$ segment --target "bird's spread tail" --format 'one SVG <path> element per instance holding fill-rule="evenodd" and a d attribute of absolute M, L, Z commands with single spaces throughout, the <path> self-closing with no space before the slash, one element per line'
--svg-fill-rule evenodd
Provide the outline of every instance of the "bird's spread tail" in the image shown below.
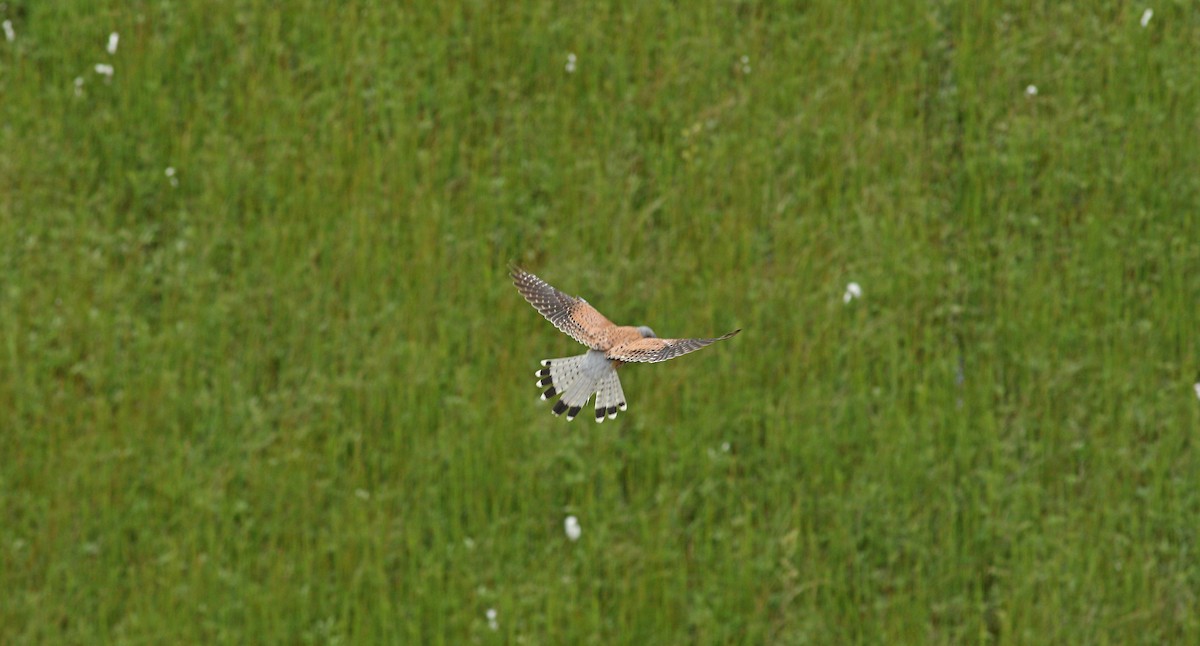
<path fill-rule="evenodd" d="M 571 357 L 543 360 L 541 369 L 535 374 L 539 377 L 538 386 L 546 389 L 540 398 L 547 400 L 561 394 L 561 398 L 555 404 L 552 411 L 556 416 L 566 412 L 568 421 L 573 419 L 595 394 L 596 412 L 596 421 L 601 422 L 607 416 L 613 419 L 618 411 L 627 409 L 616 370 L 601 351 L 590 350 L 587 354 Z"/>

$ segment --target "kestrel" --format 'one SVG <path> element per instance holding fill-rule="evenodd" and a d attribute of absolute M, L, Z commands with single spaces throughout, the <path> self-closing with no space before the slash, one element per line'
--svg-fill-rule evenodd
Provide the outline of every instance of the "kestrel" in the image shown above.
<path fill-rule="evenodd" d="M 654 363 L 668 360 L 736 335 L 740 329 L 716 338 L 659 339 L 648 326 L 616 326 L 583 299 L 567 295 L 536 276 L 514 266 L 511 271 L 513 282 L 523 297 L 540 313 L 560 330 L 590 348 L 587 353 L 577 356 L 543 360 L 541 369 L 536 372 L 539 387 L 548 387 L 540 396 L 543 401 L 562 394 L 552 411 L 556 416 L 566 412 L 568 421 L 572 420 L 595 394 L 595 421 L 599 422 L 616 417 L 618 410 L 625 411 L 627 406 L 616 369 L 625 363 L 638 362 Z"/>

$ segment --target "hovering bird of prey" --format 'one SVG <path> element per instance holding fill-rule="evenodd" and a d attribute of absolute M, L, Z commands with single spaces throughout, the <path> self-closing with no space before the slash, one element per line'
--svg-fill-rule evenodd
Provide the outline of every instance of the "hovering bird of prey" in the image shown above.
<path fill-rule="evenodd" d="M 616 369 L 625 363 L 637 362 L 656 363 L 674 358 L 736 335 L 740 328 L 716 338 L 661 339 L 647 326 L 616 326 L 583 299 L 567 295 L 536 276 L 515 266 L 511 271 L 513 282 L 523 297 L 540 313 L 560 330 L 590 348 L 584 355 L 543 360 L 541 369 L 536 372 L 539 387 L 547 388 L 540 397 L 544 401 L 561 394 L 552 411 L 556 416 L 566 412 L 568 421 L 572 420 L 595 394 L 595 421 L 599 422 L 616 417 L 618 410 L 625 411 L 627 406 Z"/>

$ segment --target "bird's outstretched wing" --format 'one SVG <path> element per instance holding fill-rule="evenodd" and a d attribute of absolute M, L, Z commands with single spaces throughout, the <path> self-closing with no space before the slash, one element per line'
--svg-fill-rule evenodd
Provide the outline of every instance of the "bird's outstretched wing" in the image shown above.
<path fill-rule="evenodd" d="M 637 339 L 612 348 L 607 353 L 608 358 L 624 362 L 662 362 L 694 351 L 721 340 L 727 339 L 737 334 L 739 329 L 716 338 L 697 338 L 669 339 L 649 337 Z"/>
<path fill-rule="evenodd" d="M 523 297 L 540 313 L 560 330 L 586 346 L 598 350 L 607 349 L 609 335 L 615 325 L 584 300 L 570 296 L 555 288 L 536 276 L 517 267 L 512 267 L 510 273 L 515 285 Z"/>

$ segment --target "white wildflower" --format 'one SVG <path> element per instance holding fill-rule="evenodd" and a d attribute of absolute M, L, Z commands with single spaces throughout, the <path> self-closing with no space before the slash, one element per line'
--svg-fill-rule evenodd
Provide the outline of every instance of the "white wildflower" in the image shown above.
<path fill-rule="evenodd" d="M 730 443 L 726 441 L 722 443 L 720 447 L 722 452 L 728 453 L 730 451 L 731 447 Z"/>
<path fill-rule="evenodd" d="M 569 540 L 573 542 L 578 540 L 581 535 L 581 528 L 576 517 L 572 515 L 566 517 L 564 524 L 564 530 Z"/>
<path fill-rule="evenodd" d="M 1198 398 L 1200 398 L 1200 382 L 1198 382 L 1194 384 L 1194 389 Z"/>
<path fill-rule="evenodd" d="M 111 55 L 115 55 L 118 47 L 119 38 L 119 34 L 116 32 L 112 32 L 109 37 L 106 47 L 106 51 Z"/>
<path fill-rule="evenodd" d="M 565 67 L 565 71 L 568 73 L 574 73 L 576 70 L 576 61 L 577 59 L 575 53 L 568 53 L 567 60 Z"/>
<path fill-rule="evenodd" d="M 168 166 L 165 170 L 165 175 L 168 179 L 172 187 L 178 187 L 178 180 L 176 176 L 176 171 L 174 167 Z"/>
<path fill-rule="evenodd" d="M 15 37 L 15 32 L 13 28 L 11 20 L 4 20 L 2 25 L 6 40 L 10 42 L 14 41 Z"/>
<path fill-rule="evenodd" d="M 848 304 L 853 300 L 862 297 L 862 290 L 859 284 L 855 282 L 850 282 L 847 286 L 843 298 L 844 303 Z"/>
<path fill-rule="evenodd" d="M 743 74 L 749 74 L 751 71 L 750 60 L 748 55 L 743 55 L 740 60 L 741 64 L 741 70 Z"/>
<path fill-rule="evenodd" d="M 497 631 L 499 627 L 497 617 L 498 613 L 494 608 L 490 608 L 486 610 L 486 616 L 489 628 L 493 631 Z"/>
<path fill-rule="evenodd" d="M 114 73 L 114 69 L 112 65 L 106 64 L 96 64 L 94 67 L 96 73 L 106 77 L 107 79 L 111 79 Z"/>
<path fill-rule="evenodd" d="M 83 90 L 84 81 L 83 77 L 76 77 L 74 80 L 74 90 L 75 96 L 82 96 Z"/>
<path fill-rule="evenodd" d="M 1140 20 L 1141 27 L 1145 29 L 1153 16 L 1153 10 L 1147 7 L 1144 11 Z"/>
<path fill-rule="evenodd" d="M 1025 92 L 1028 97 L 1032 97 L 1038 95 L 1038 90 L 1036 86 L 1031 84 L 1027 86 Z"/>

